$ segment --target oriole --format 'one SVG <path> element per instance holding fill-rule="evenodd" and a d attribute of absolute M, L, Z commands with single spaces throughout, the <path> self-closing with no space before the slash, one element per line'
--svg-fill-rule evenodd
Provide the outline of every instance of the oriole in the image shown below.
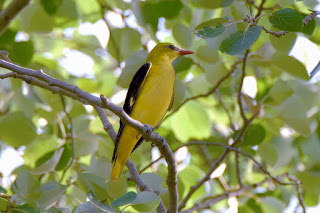
<path fill-rule="evenodd" d="M 177 58 L 182 55 L 192 54 L 195 52 L 181 49 L 170 43 L 158 43 L 147 57 L 146 61 L 136 73 L 129 87 L 123 108 L 126 113 L 143 124 L 147 124 L 154 128 L 159 124 L 167 111 L 171 109 L 173 103 L 175 74 L 174 69 L 171 63 Z M 141 143 L 143 139 L 136 129 L 125 125 L 120 120 L 120 126 L 115 144 L 115 146 L 112 160 L 113 166 L 110 179 L 113 180 L 118 180 L 121 174 L 123 167 L 130 155 Z"/>

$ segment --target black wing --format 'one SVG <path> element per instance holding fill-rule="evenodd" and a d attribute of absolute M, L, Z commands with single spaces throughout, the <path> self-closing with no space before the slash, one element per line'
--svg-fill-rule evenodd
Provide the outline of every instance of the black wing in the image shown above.
<path fill-rule="evenodd" d="M 137 99 L 139 92 L 146 77 L 149 71 L 151 66 L 151 62 L 148 62 L 143 65 L 140 68 L 136 73 L 131 82 L 129 87 L 125 101 L 123 108 L 124 111 L 129 115 L 131 114 L 134 104 Z M 112 162 L 114 162 L 116 158 L 116 154 L 119 141 L 121 135 L 125 125 L 120 119 L 120 125 L 117 137 L 115 143 L 115 147 L 112 159 Z M 136 143 L 140 145 L 143 139 L 141 138 L 138 142 L 139 143 Z M 134 151 L 136 147 L 139 147 L 136 145 L 134 149 Z"/>

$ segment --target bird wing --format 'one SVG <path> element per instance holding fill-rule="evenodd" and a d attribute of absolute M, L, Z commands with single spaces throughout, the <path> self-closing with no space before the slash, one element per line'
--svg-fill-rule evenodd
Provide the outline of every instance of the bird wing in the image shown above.
<path fill-rule="evenodd" d="M 123 108 L 123 109 L 129 116 L 131 113 L 138 96 L 144 82 L 152 65 L 152 63 L 151 62 L 147 62 L 141 66 L 134 76 L 133 79 L 130 84 L 125 101 Z M 116 158 L 116 154 L 119 141 L 121 135 L 125 125 L 120 119 L 120 125 L 117 137 L 115 143 L 115 147 L 112 159 L 112 162 L 114 162 Z M 138 142 L 139 145 L 141 143 L 143 139 L 141 138 Z"/>

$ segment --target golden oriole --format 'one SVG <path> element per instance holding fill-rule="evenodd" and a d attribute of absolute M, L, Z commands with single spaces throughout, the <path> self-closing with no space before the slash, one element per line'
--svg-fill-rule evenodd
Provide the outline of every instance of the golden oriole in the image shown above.
<path fill-rule="evenodd" d="M 149 54 L 146 61 L 136 73 L 129 87 L 123 108 L 126 113 L 143 124 L 147 124 L 154 128 L 158 125 L 168 110 L 172 107 L 174 94 L 174 89 L 175 73 L 171 63 L 177 58 L 182 55 L 192 54 L 195 52 L 181 49 L 170 43 L 158 43 Z M 120 126 L 115 144 L 115 147 L 112 159 L 113 166 L 110 179 L 113 180 L 118 180 L 121 174 L 123 167 L 130 155 L 141 143 L 143 139 L 137 130 L 129 126 L 120 121 Z"/>

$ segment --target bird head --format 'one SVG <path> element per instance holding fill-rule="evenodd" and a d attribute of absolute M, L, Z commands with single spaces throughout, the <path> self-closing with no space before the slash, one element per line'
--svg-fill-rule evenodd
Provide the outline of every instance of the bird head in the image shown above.
<path fill-rule="evenodd" d="M 171 43 L 158 43 L 149 54 L 147 60 L 148 61 L 153 58 L 158 57 L 168 57 L 168 58 L 171 62 L 180 56 L 184 55 L 193 54 L 194 54 L 194 52 L 187 50 L 182 49 L 176 46 Z"/>

